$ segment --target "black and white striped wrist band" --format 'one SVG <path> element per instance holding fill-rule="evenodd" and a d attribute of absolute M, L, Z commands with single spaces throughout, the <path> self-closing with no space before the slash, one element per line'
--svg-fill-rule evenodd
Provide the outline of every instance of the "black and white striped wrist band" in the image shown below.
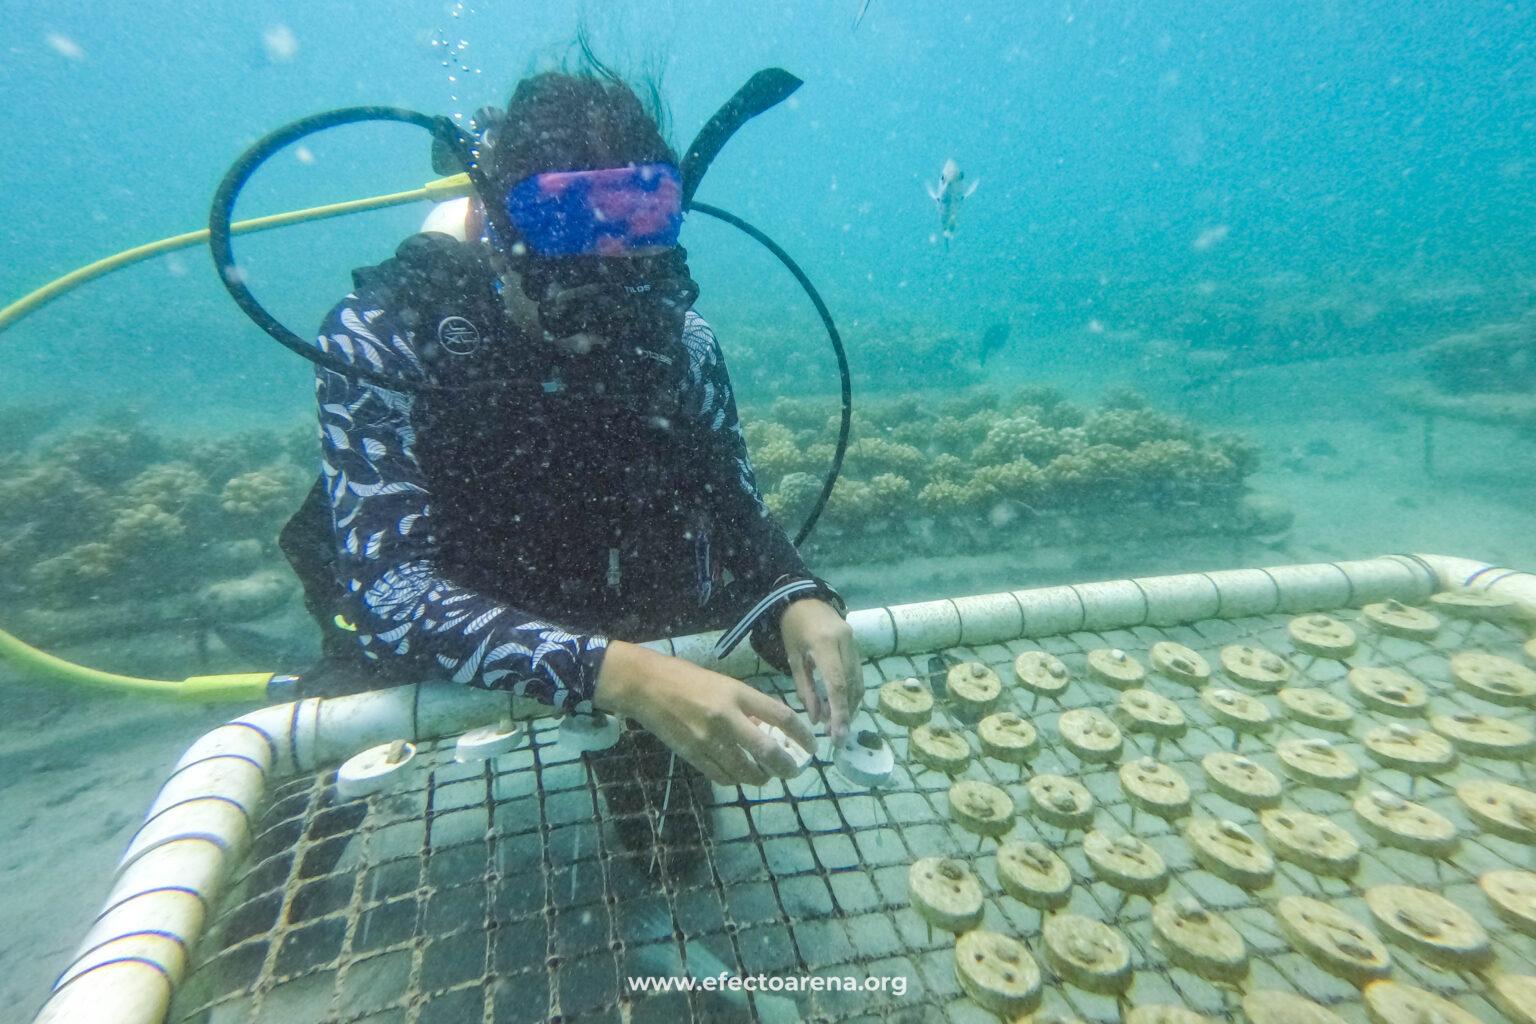
<path fill-rule="evenodd" d="M 777 587 L 765 596 L 730 629 L 721 636 L 714 649 L 715 659 L 720 660 L 729 655 L 751 631 L 758 621 L 778 604 L 792 596 L 807 591 L 818 591 L 822 587 L 815 579 L 799 579 Z"/>

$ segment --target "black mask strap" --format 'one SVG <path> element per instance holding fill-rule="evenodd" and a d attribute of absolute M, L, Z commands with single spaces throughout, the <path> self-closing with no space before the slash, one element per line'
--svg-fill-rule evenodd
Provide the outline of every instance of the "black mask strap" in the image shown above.
<path fill-rule="evenodd" d="M 724 145 L 746 122 L 780 103 L 803 84 L 802 80 L 780 68 L 768 68 L 755 73 L 709 120 L 699 132 L 688 149 L 680 166 L 683 180 L 683 208 L 688 207 L 705 173 Z"/>

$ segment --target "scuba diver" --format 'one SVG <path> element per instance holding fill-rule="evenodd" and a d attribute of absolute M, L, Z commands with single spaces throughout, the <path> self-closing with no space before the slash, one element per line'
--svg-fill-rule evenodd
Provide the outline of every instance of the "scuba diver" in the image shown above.
<path fill-rule="evenodd" d="M 678 238 L 685 201 L 677 158 L 653 115 L 628 84 L 590 55 L 583 69 L 535 74 L 519 83 L 505 109 L 477 113 L 473 135 L 493 195 L 441 206 L 390 260 L 353 272 L 354 289 L 325 319 L 314 345 L 360 375 L 317 369 L 322 474 L 281 538 L 323 635 L 323 664 L 304 678 L 338 690 L 440 677 L 538 700 L 566 713 L 605 712 L 637 723 L 617 748 L 666 770 L 669 750 L 717 784 L 758 784 L 795 774 L 797 765 L 758 723 L 767 723 L 814 752 L 812 731 L 786 704 L 735 679 L 638 645 L 648 639 L 728 627 L 727 644 L 748 636 L 761 658 L 792 676 L 809 717 L 841 741 L 863 696 L 861 667 L 840 596 L 810 570 L 758 494 L 723 355 L 710 327 L 692 307 L 698 293 Z M 606 782 L 637 784 L 634 767 L 604 770 L 600 754 L 592 760 Z M 481 199 L 503 205 L 506 218 L 486 217 Z"/>

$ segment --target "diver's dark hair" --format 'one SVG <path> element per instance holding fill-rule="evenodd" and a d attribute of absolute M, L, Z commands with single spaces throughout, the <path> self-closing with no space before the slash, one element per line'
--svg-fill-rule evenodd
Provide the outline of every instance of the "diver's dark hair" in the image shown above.
<path fill-rule="evenodd" d="M 583 31 L 575 40 L 580 54 L 573 67 L 531 75 L 517 84 L 507 107 L 506 118 L 492 141 L 488 162 L 492 184 L 505 190 L 528 176 L 542 171 L 587 169 L 650 162 L 679 162 L 676 153 L 664 137 L 665 111 L 660 99 L 659 78 L 650 76 L 642 82 L 645 99 L 618 73 L 595 56 Z"/>

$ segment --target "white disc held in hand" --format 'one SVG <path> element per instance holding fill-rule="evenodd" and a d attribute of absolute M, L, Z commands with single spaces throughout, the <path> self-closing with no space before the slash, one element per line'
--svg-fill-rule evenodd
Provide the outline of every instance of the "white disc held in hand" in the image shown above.
<path fill-rule="evenodd" d="M 767 722 L 757 721 L 757 728 L 768 736 L 783 750 L 788 754 L 794 762 L 796 769 L 795 776 L 799 775 L 812 761 L 813 755 L 778 727 Z"/>
<path fill-rule="evenodd" d="M 844 742 L 836 747 L 834 753 L 834 766 L 844 778 L 857 785 L 876 787 L 882 785 L 889 779 L 894 767 L 894 755 L 890 747 L 879 734 L 872 730 L 851 728 Z"/>

